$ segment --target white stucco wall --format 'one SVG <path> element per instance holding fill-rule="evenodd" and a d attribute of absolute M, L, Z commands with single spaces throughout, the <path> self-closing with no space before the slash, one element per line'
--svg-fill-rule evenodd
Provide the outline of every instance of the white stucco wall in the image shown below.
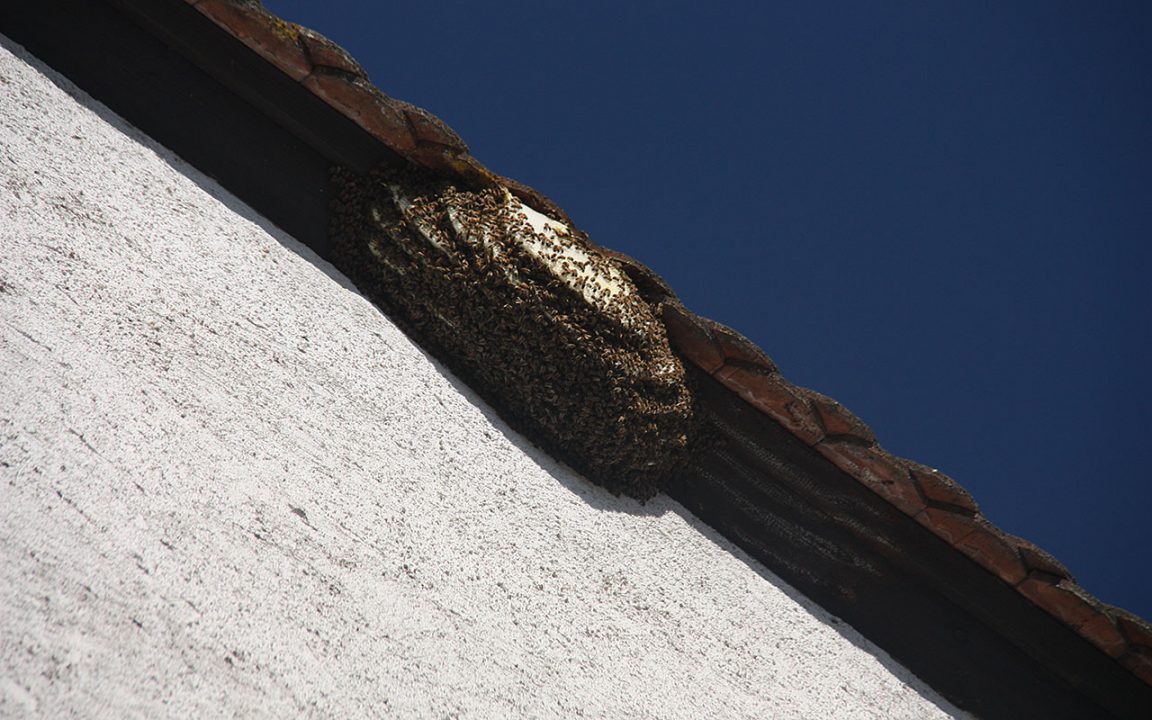
<path fill-rule="evenodd" d="M 0 635 L 0 717 L 573 717 L 938 718 L 958 713 L 889 658 L 662 496 L 646 506 L 607 495 L 529 445 L 403 335 L 336 272 L 217 186 L 6 42 L 0 49 Z"/>

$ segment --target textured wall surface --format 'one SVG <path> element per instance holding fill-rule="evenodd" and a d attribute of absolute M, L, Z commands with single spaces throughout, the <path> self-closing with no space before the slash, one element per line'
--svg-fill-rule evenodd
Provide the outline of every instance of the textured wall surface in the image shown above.
<path fill-rule="evenodd" d="M 0 585 L 0 717 L 556 716 L 624 717 L 929 718 L 959 714 L 859 635 L 808 602 L 662 496 L 645 505 L 609 495 L 519 439 L 325 264 L 222 190 L 6 43 L 0 49 Z"/>

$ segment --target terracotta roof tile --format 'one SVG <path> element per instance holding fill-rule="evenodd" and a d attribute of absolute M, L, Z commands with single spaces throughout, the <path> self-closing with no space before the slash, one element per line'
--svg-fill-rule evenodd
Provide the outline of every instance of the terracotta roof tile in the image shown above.
<path fill-rule="evenodd" d="M 1015 538 L 1022 559 L 1029 570 L 1035 570 L 1070 581 L 1075 581 L 1072 575 L 1064 565 L 1046 551 L 1023 539 Z"/>
<path fill-rule="evenodd" d="M 1127 645 L 1127 650 L 1119 657 L 1122 664 L 1146 682 L 1152 685 L 1152 627 L 1144 620 L 1126 611 L 1113 608 L 1110 613 L 1115 617 L 1118 628 Z"/>
<path fill-rule="evenodd" d="M 1099 609 L 1095 617 L 1078 627 L 1080 634 L 1111 657 L 1117 658 L 1127 652 L 1127 644 L 1117 627 L 1114 617 L 1104 609 Z"/>
<path fill-rule="evenodd" d="M 341 71 L 368 81 L 368 74 L 360 64 L 343 48 L 319 33 L 295 24 L 296 36 L 302 45 L 306 55 L 313 68 L 328 68 Z"/>
<path fill-rule="evenodd" d="M 763 351 L 738 333 L 686 311 L 659 277 L 634 260 L 612 252 L 647 297 L 663 303 L 662 314 L 673 349 L 818 452 L 847 474 L 917 521 L 1121 663 L 1133 673 L 1152 685 L 1152 627 L 1145 620 L 1099 602 L 1080 588 L 1057 560 L 1029 543 L 1002 532 L 983 519 L 970 495 L 952 480 L 929 468 L 893 457 L 876 445 L 874 436 L 864 423 L 830 398 L 796 387 L 783 378 Z M 461 139 L 433 115 L 386 95 L 368 83 L 363 69 L 346 52 L 318 34 L 278 19 L 253 0 L 184 0 L 405 158 L 435 171 L 452 174 L 473 185 L 502 184 L 535 210 L 568 221 L 562 210 L 535 190 L 491 173 L 470 155 Z"/>
<path fill-rule="evenodd" d="M 781 378 L 778 374 L 741 365 L 725 365 L 714 373 L 714 377 L 731 390 L 762 412 L 771 417 L 807 444 L 814 445 L 823 438 L 823 431 L 810 403 L 795 387 Z"/>
<path fill-rule="evenodd" d="M 371 134 L 399 154 L 409 156 L 415 152 L 417 145 L 410 123 L 401 108 L 368 82 L 360 78 L 336 72 L 321 70 L 312 72 L 302 80 L 303 84 L 319 97 L 363 127 Z"/>
<path fill-rule="evenodd" d="M 851 439 L 845 440 L 828 437 L 815 446 L 817 450 L 839 468 L 865 485 L 909 516 L 915 516 L 928 506 L 913 482 L 906 467 L 899 460 L 875 445 L 861 445 Z"/>
<path fill-rule="evenodd" d="M 706 372 L 712 374 L 723 366 L 725 358 L 710 330 L 698 317 L 687 311 L 679 304 L 665 303 L 662 308 L 662 315 L 671 343 L 680 353 Z"/>
<path fill-rule="evenodd" d="M 1127 644 L 1117 625 L 1114 614 L 1108 612 L 1105 606 L 1071 581 L 1034 570 L 1019 585 L 1020 591 L 1070 626 L 1081 631 L 1081 635 L 1113 657 L 1118 657 L 1126 652 Z"/>
<path fill-rule="evenodd" d="M 826 434 L 831 439 L 855 441 L 865 445 L 871 445 L 875 443 L 876 439 L 871 429 L 856 416 L 845 408 L 838 402 L 814 391 L 808 390 L 805 392 L 810 398 L 823 425 Z"/>
<path fill-rule="evenodd" d="M 1028 573 L 1014 538 L 981 518 L 977 523 L 974 531 L 956 543 L 955 547 L 1010 584 L 1015 585 L 1024 579 Z"/>
<path fill-rule="evenodd" d="M 468 147 L 460 137 L 445 123 L 435 116 L 422 109 L 408 103 L 394 100 L 395 106 L 399 108 L 408 122 L 417 145 L 435 145 L 444 148 L 453 154 L 462 155 L 468 153 Z"/>
<path fill-rule="evenodd" d="M 1152 652 L 1152 626 L 1143 619 L 1121 609 L 1113 609 L 1118 626 L 1126 640 L 1134 647 L 1140 647 Z"/>
<path fill-rule="evenodd" d="M 906 461 L 913 481 L 917 484 L 922 494 L 929 505 L 939 508 L 950 508 L 976 515 L 979 511 L 978 506 L 970 494 L 951 478 L 936 470 L 910 461 Z"/>
<path fill-rule="evenodd" d="M 389 97 L 369 82 L 366 71 L 349 53 L 319 33 L 282 20 L 263 8 L 257 0 L 184 0 L 228 32 L 366 130 L 392 150 L 418 164 L 438 172 L 462 177 L 472 185 L 489 186 L 502 181 L 470 156 L 467 146 L 443 121 L 423 109 Z M 510 189 L 540 212 L 550 213 L 556 207 L 530 189 L 517 186 Z"/>
<path fill-rule="evenodd" d="M 977 529 L 977 521 L 972 515 L 932 506 L 928 506 L 915 515 L 915 519 L 949 544 L 956 545 Z"/>
<path fill-rule="evenodd" d="M 728 327 L 713 322 L 713 335 L 722 354 L 727 364 L 744 364 L 770 372 L 776 372 L 776 365 L 763 350 L 753 344 L 742 335 Z"/>
<path fill-rule="evenodd" d="M 312 72 L 313 66 L 306 54 L 299 38 L 299 27 L 276 17 L 264 9 L 259 2 L 236 0 L 188 0 L 196 9 L 296 80 L 301 80 Z"/>

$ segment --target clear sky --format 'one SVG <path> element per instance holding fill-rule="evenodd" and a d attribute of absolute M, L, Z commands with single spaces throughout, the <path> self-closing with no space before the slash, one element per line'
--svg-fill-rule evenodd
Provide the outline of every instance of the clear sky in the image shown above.
<path fill-rule="evenodd" d="M 770 353 L 788 378 L 840 400 L 872 427 L 887 450 L 941 469 L 970 489 L 992 522 L 1051 551 L 1098 597 L 1152 619 L 1152 474 L 1148 470 L 1152 397 L 1152 3 L 1115 1 L 941 2 L 922 0 L 871 2 L 602 2 L 408 2 L 265 0 L 273 13 L 316 29 L 350 50 L 384 92 L 429 109 L 458 131 L 481 162 L 554 198 L 597 243 L 635 256 L 665 277 L 690 309 L 739 330 Z"/>

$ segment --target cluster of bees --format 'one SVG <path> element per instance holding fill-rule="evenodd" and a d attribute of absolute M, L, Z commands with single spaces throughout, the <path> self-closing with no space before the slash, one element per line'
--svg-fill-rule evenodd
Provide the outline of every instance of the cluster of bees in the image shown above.
<path fill-rule="evenodd" d="M 578 230 L 524 206 L 503 187 L 467 188 L 411 164 L 359 174 L 343 168 L 334 169 L 331 232 L 336 262 L 358 287 L 425 347 L 473 387 L 519 431 L 587 477 L 615 493 L 647 500 L 686 464 L 697 430 L 695 407 L 682 364 L 669 347 L 663 324 L 625 274 Z"/>

